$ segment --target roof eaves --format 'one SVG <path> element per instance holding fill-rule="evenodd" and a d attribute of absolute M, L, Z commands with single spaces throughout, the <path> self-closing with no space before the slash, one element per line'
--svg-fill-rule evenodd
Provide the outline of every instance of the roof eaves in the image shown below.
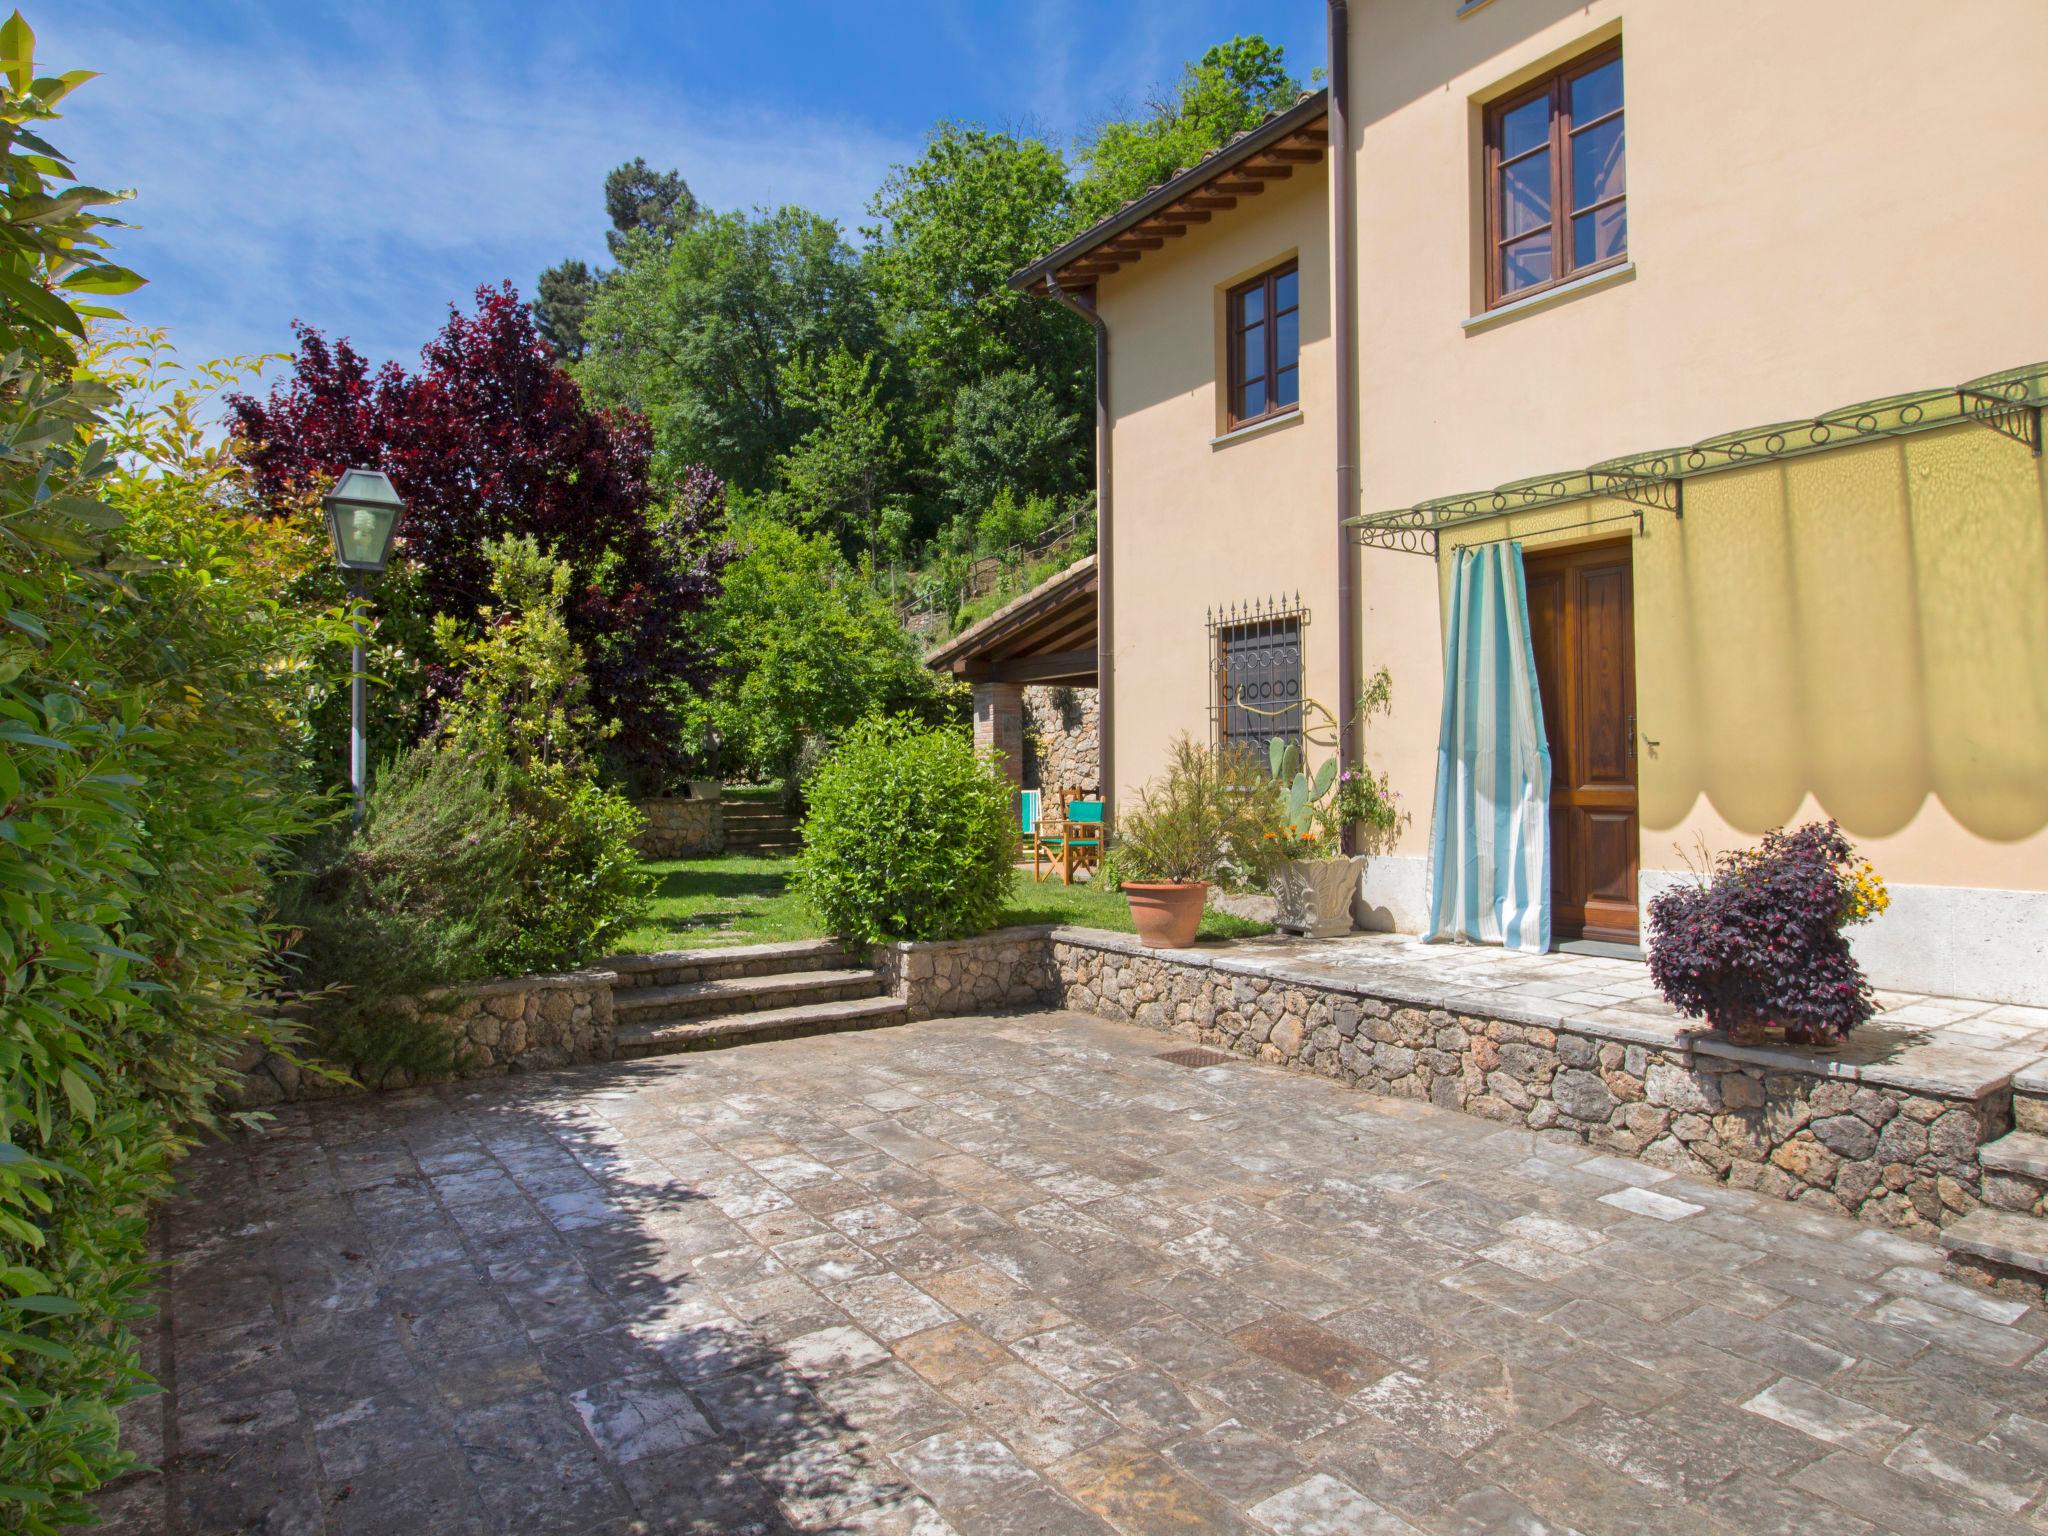
<path fill-rule="evenodd" d="M 928 667 L 945 666 L 1000 630 L 1022 610 L 1045 605 L 1064 594 L 1066 588 L 1084 584 L 1096 567 L 1096 556 L 1091 554 L 1081 558 L 978 621 L 926 655 L 923 663 Z"/>
<path fill-rule="evenodd" d="M 1327 112 L 1327 87 L 1303 92 L 1294 103 L 1238 134 L 1192 166 L 1146 190 L 1046 256 L 1011 275 L 1010 284 L 1024 290 L 1176 200 L 1190 193 Z"/>

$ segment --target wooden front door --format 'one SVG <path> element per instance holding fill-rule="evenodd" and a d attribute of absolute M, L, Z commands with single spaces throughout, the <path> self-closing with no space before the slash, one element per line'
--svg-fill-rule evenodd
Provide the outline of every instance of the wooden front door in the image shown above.
<path fill-rule="evenodd" d="M 1527 556 L 1525 562 L 1532 640 L 1552 767 L 1550 810 L 1553 938 L 1636 943 L 1639 933 L 1637 890 L 1639 838 L 1636 756 L 1631 547 L 1626 541 Z"/>

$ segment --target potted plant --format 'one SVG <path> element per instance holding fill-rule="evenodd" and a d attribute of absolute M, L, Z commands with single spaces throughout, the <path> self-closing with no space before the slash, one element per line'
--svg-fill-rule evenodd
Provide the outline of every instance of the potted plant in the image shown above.
<path fill-rule="evenodd" d="M 1273 865 L 1270 878 L 1276 905 L 1275 926 L 1285 932 L 1319 940 L 1349 932 L 1352 927 L 1352 902 L 1359 876 L 1355 860 L 1343 854 L 1341 816 L 1332 797 L 1338 778 L 1336 758 L 1327 759 L 1312 775 L 1302 764 L 1300 750 L 1295 744 L 1276 739 L 1268 743 L 1273 780 L 1281 787 L 1276 804 L 1276 823 L 1262 834 Z"/>
<path fill-rule="evenodd" d="M 1760 1045 L 1777 1026 L 1788 1042 L 1832 1050 L 1874 1011 L 1871 988 L 1849 948 L 1845 929 L 1885 911 L 1889 895 L 1869 861 L 1860 858 L 1834 821 L 1772 831 L 1757 848 L 1722 854 L 1712 861 L 1710 877 L 1668 889 L 1649 903 L 1650 973 L 1663 998 L 1688 1016 L 1700 1018 L 1738 1044 Z"/>
<path fill-rule="evenodd" d="M 1339 773 L 1334 756 L 1310 774 L 1299 747 L 1289 741 L 1269 741 L 1269 768 L 1278 793 L 1269 803 L 1275 814 L 1263 837 L 1269 879 L 1276 901 L 1276 926 L 1284 931 L 1319 940 L 1352 931 L 1353 904 L 1363 872 L 1365 857 L 1344 853 L 1344 832 L 1356 828 L 1365 847 L 1376 847 L 1398 822 L 1398 810 L 1385 776 L 1359 768 Z M 1388 709 L 1391 675 L 1382 667 L 1362 695 L 1355 718 L 1362 721 Z M 1326 707 L 1306 700 L 1305 715 L 1323 719 L 1326 738 L 1304 731 L 1305 738 L 1319 745 L 1335 746 L 1337 723 Z"/>
<path fill-rule="evenodd" d="M 1202 747 L 1183 735 L 1174 742 L 1168 770 L 1141 789 L 1134 804 L 1120 814 L 1113 864 L 1141 942 L 1149 947 L 1183 947 L 1195 940 L 1211 880 L 1243 860 L 1251 834 L 1245 777 L 1232 755 Z"/>

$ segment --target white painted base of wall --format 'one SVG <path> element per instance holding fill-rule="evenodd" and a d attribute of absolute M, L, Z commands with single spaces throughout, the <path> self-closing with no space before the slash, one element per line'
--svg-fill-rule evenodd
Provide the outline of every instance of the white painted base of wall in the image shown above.
<path fill-rule="evenodd" d="M 1426 929 L 1428 918 L 1428 862 L 1425 856 L 1374 855 L 1368 860 L 1360 894 L 1354 905 L 1355 924 L 1362 930 L 1420 933 Z"/>
<path fill-rule="evenodd" d="M 1851 931 L 1852 952 L 1877 988 L 2048 1007 L 2048 892 L 1891 884 L 1889 910 L 1869 924 Z M 1658 892 L 1693 877 L 1678 872 L 1644 871 L 1638 880 L 1643 911 Z"/>

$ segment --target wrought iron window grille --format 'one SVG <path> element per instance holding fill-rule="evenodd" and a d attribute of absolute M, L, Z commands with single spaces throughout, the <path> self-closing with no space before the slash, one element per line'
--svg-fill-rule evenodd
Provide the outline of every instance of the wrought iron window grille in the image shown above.
<path fill-rule="evenodd" d="M 1436 556 L 1440 533 L 1475 523 L 1596 498 L 1616 497 L 1641 508 L 1684 516 L 1684 482 L 1707 474 L 1795 458 L 1864 442 L 1977 422 L 2042 456 L 2044 407 L 2048 407 L 2048 362 L 1989 375 L 1958 386 L 1885 398 L 1843 408 L 1803 421 L 1763 426 L 1708 439 L 1691 446 L 1606 461 L 1583 470 L 1534 477 L 1484 491 L 1426 501 L 1410 507 L 1349 519 L 1355 541 L 1364 546 Z M 1599 520 L 1608 523 L 1634 515 L 1640 533 L 1643 519 L 1638 512 Z"/>
<path fill-rule="evenodd" d="M 1267 741 L 1278 738 L 1300 745 L 1303 734 L 1304 672 L 1303 637 L 1311 616 L 1298 592 L 1290 598 L 1285 595 L 1213 607 L 1207 611 L 1211 681 L 1210 740 L 1215 747 L 1243 746 L 1265 756 Z"/>

